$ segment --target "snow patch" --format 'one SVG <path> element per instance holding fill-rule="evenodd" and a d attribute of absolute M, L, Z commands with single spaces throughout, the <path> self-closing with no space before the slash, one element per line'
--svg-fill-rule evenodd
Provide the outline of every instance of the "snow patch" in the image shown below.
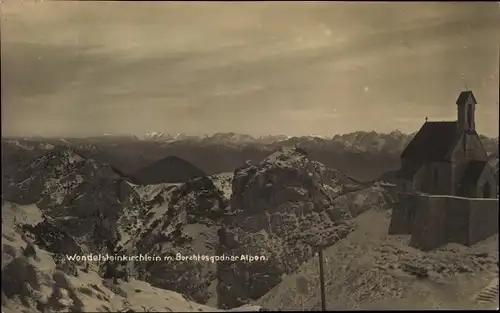
<path fill-rule="evenodd" d="M 222 194 L 225 200 L 226 199 L 230 199 L 232 194 L 232 180 L 234 176 L 234 174 L 230 172 L 229 172 L 217 174 L 210 176 L 210 178 L 214 185 Z"/>

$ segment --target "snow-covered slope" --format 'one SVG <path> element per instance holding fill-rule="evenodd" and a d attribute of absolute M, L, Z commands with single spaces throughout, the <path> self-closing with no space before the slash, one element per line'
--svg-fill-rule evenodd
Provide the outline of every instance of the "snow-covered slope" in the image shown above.
<path fill-rule="evenodd" d="M 29 255 L 26 248 L 31 240 L 21 230 L 24 225 L 33 225 L 43 221 L 42 213 L 35 205 L 21 206 L 9 203 L 5 203 L 2 207 L 2 312 L 8 313 L 21 312 L 108 312 L 112 311 L 145 312 L 167 311 L 172 312 L 212 312 L 221 310 L 196 303 L 178 293 L 153 287 L 148 283 L 134 279 L 114 281 L 102 278 L 92 270 L 86 270 L 82 264 L 74 266 L 71 272 L 54 261 L 54 254 L 35 245 Z M 255 311 L 260 310 L 258 306 L 239 308 L 243 311 Z"/>
<path fill-rule="evenodd" d="M 472 247 L 451 244 L 431 252 L 423 252 L 408 246 L 409 236 L 388 236 L 387 231 L 390 220 L 389 211 L 369 210 L 352 220 L 357 226 L 355 230 L 338 243 L 323 250 L 326 303 L 327 310 L 356 310 L 461 309 L 498 309 L 498 292 L 495 301 L 480 303 L 475 299 L 478 292 L 488 285 L 493 278 L 498 278 L 498 234 Z M 255 303 L 261 305 L 268 310 L 321 310 L 318 257 L 316 256 L 300 266 L 296 272 L 283 277 L 283 281 Z M 301 280 L 301 289 L 296 288 Z M 416 273 L 426 273 L 419 277 Z M 308 289 L 305 293 L 301 290 Z"/>

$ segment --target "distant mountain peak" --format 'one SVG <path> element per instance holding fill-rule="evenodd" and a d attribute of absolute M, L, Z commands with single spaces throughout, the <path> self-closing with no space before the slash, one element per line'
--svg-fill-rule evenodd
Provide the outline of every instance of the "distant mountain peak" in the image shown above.
<path fill-rule="evenodd" d="M 144 167 L 131 175 L 137 182 L 144 185 L 166 183 L 183 183 L 189 181 L 190 179 L 207 176 L 201 169 L 200 169 L 189 162 L 177 156 L 168 156 Z"/>
<path fill-rule="evenodd" d="M 159 132 L 153 131 L 155 132 L 150 132 L 143 135 L 140 139 L 148 141 L 157 141 L 166 142 L 180 140 L 186 139 L 191 136 L 189 136 L 183 133 L 176 133 L 172 134 L 163 132 Z"/>
<path fill-rule="evenodd" d="M 208 135 L 197 136 L 193 135 L 188 135 L 184 133 L 177 133 L 173 134 L 161 132 L 150 132 L 143 135 L 140 139 L 147 141 L 168 142 L 172 142 L 184 140 L 189 140 L 206 144 L 270 144 L 289 139 L 292 136 L 280 135 L 271 135 L 256 137 L 247 134 L 234 132 L 219 132 Z"/>
<path fill-rule="evenodd" d="M 391 131 L 390 134 L 397 135 L 405 135 L 398 129 Z"/>

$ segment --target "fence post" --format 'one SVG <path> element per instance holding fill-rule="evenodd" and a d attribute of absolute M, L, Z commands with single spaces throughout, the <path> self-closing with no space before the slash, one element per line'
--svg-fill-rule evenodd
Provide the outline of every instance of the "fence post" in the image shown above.
<path fill-rule="evenodd" d="M 322 311 L 326 311 L 326 307 L 325 290 L 324 273 L 323 254 L 323 247 L 319 246 L 318 248 L 319 266 L 319 270 L 321 294 L 321 303 Z"/>

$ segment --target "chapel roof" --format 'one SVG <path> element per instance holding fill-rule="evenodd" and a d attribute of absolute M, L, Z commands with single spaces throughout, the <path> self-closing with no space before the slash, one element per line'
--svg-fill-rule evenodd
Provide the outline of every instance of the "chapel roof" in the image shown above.
<path fill-rule="evenodd" d="M 446 161 L 449 157 L 449 153 L 457 142 L 457 121 L 441 121 L 437 122 L 425 122 L 424 124 L 417 133 L 401 154 L 401 158 L 417 160 L 422 162 L 435 161 Z"/>

